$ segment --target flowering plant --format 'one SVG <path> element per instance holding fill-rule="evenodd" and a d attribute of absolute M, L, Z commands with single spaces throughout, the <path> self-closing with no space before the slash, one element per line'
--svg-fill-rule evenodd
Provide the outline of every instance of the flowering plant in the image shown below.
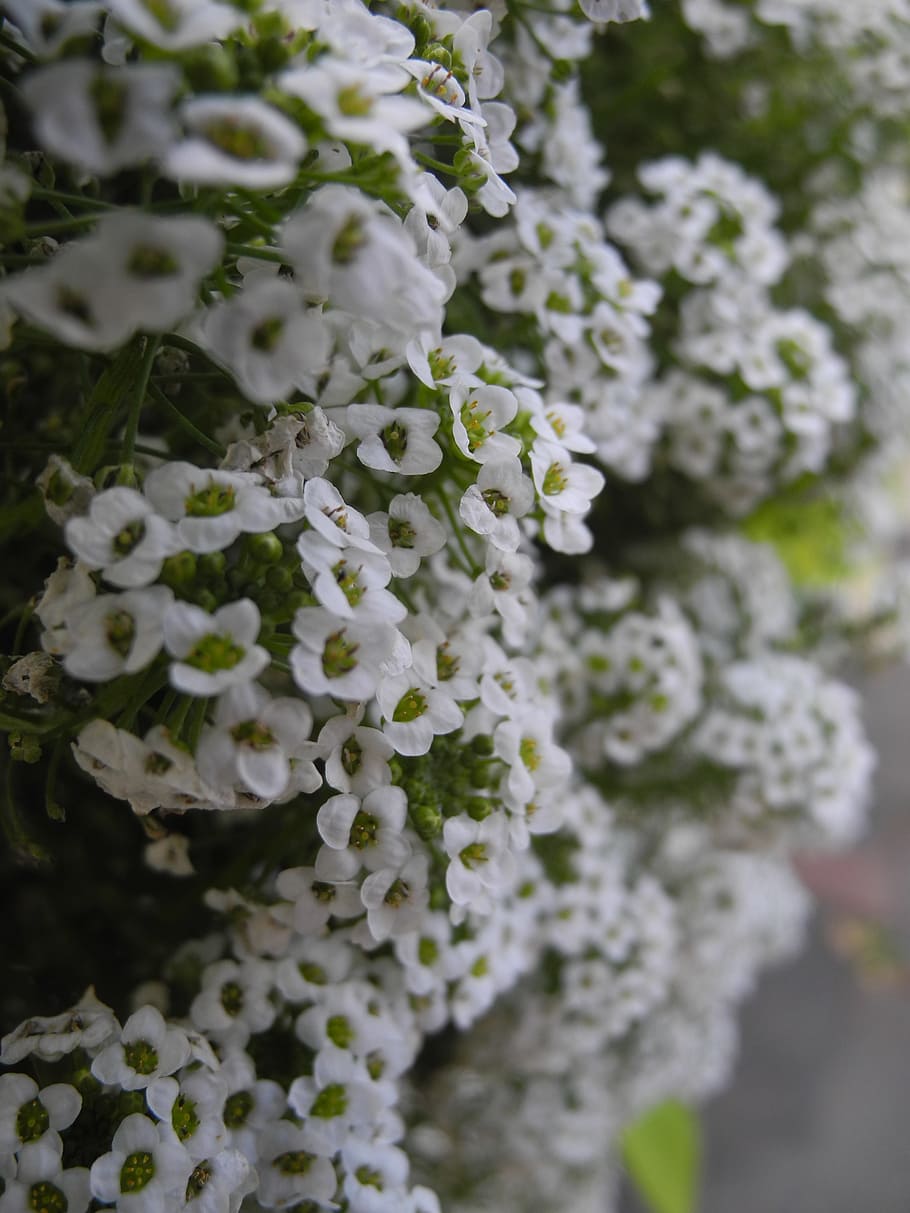
<path fill-rule="evenodd" d="M 797 593 L 767 537 L 799 493 L 825 493 L 826 474 L 871 519 L 874 475 L 896 454 L 907 306 L 903 203 L 892 134 L 902 115 L 878 53 L 847 60 L 853 27 L 833 5 L 698 3 L 644 22 L 642 0 L 492 0 L 487 8 L 406 0 L 3 0 L 0 54 L 5 150 L 0 176 L 0 317 L 4 534 L 3 805 L 12 901 L 29 954 L 10 959 L 0 1082 L 0 1211 L 337 1209 L 366 1213 L 604 1206 L 621 1130 L 667 1098 L 697 1102 L 725 1081 L 733 1051 L 735 1009 L 762 967 L 798 946 L 808 901 L 789 864 L 794 849 L 849 843 L 861 828 L 873 762 L 853 692 L 836 679 L 834 652 L 857 627 L 831 594 Z M 767 122 L 817 59 L 847 74 L 852 108 L 805 135 L 832 150 L 795 183 L 693 141 L 683 113 L 668 148 L 635 141 L 635 119 L 597 73 L 645 77 L 634 47 L 680 45 L 736 82 L 742 114 Z M 806 51 L 775 91 L 752 74 L 784 35 Z M 596 131 L 618 141 L 612 193 Z M 868 36 L 898 45 L 903 26 L 884 17 Z"/>

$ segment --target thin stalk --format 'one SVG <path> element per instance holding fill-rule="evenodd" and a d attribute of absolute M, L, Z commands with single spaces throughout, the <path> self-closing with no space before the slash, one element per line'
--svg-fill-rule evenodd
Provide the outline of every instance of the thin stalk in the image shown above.
<path fill-rule="evenodd" d="M 146 345 L 127 419 L 121 451 L 122 461 L 128 464 L 132 462 L 135 450 L 139 419 L 148 391 L 152 367 L 160 345 L 160 336 L 146 338 Z"/>
<path fill-rule="evenodd" d="M 166 409 L 186 433 L 194 438 L 197 443 L 214 455 L 222 459 L 225 454 L 225 448 L 219 443 L 198 429 L 169 399 L 154 382 L 150 382 L 148 386 L 149 395 L 159 404 Z"/>

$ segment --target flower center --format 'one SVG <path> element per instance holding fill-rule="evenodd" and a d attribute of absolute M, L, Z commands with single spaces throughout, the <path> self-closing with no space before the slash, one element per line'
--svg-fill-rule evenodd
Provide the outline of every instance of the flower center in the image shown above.
<path fill-rule="evenodd" d="M 408 884 L 400 878 L 396 878 L 386 893 L 384 899 L 384 903 L 396 909 L 406 902 L 410 895 L 410 888 Z"/>
<path fill-rule="evenodd" d="M 372 98 L 362 92 L 358 84 L 353 84 L 339 90 L 336 98 L 339 111 L 345 116 L 356 117 L 367 116 L 372 110 L 374 102 Z"/>
<path fill-rule="evenodd" d="M 126 104 L 128 96 L 128 87 L 122 79 L 115 79 L 109 73 L 98 72 L 89 86 L 89 93 L 99 127 L 104 138 L 109 145 L 114 143 L 122 131 L 126 115 Z"/>
<path fill-rule="evenodd" d="M 74 319 L 88 327 L 94 327 L 95 319 L 87 296 L 71 287 L 61 284 L 57 289 L 56 295 L 57 305 L 62 313 Z"/>
<path fill-rule="evenodd" d="M 331 1083 L 319 1092 L 310 1109 L 310 1116 L 322 1119 L 332 1119 L 343 1115 L 348 1108 L 348 1095 L 344 1085 L 337 1083 Z"/>
<path fill-rule="evenodd" d="M 275 746 L 276 740 L 270 729 L 259 721 L 249 720 L 237 724 L 230 730 L 233 740 L 237 743 L 258 752 L 268 750 Z"/>
<path fill-rule="evenodd" d="M 209 1160 L 205 1160 L 196 1166 L 189 1176 L 185 1191 L 185 1198 L 188 1203 L 198 1197 L 211 1179 L 212 1172 Z"/>
<path fill-rule="evenodd" d="M 384 446 L 390 457 L 396 462 L 400 462 L 406 453 L 408 442 L 408 430 L 397 421 L 393 421 L 382 430 L 380 436 Z"/>
<path fill-rule="evenodd" d="M 222 1118 L 227 1129 L 238 1129 L 245 1124 L 254 1106 L 254 1099 L 251 1093 L 245 1089 L 231 1094 L 225 1101 Z"/>
<path fill-rule="evenodd" d="M 199 1127 L 200 1121 L 196 1111 L 196 1103 L 185 1095 L 181 1093 L 174 1102 L 171 1119 L 173 1129 L 176 1135 L 181 1142 L 185 1141 L 194 1134 Z"/>
<path fill-rule="evenodd" d="M 419 963 L 426 966 L 429 966 L 435 963 L 439 956 L 439 948 L 437 943 L 432 937 L 421 937 L 419 941 L 417 951 Z"/>
<path fill-rule="evenodd" d="M 134 246 L 127 263 L 127 270 L 137 278 L 152 279 L 173 276 L 179 271 L 179 263 L 168 250 L 150 245 L 141 244 Z"/>
<path fill-rule="evenodd" d="M 329 1040 L 339 1048 L 344 1049 L 349 1048 L 355 1037 L 355 1033 L 347 1017 L 342 1015 L 335 1015 L 328 1018 L 326 1025 L 326 1033 Z"/>
<path fill-rule="evenodd" d="M 356 1169 L 355 1175 L 358 1182 L 363 1186 L 367 1186 L 372 1187 L 380 1191 L 383 1190 L 383 1178 L 381 1172 L 370 1169 L 368 1166 L 364 1165 Z"/>
<path fill-rule="evenodd" d="M 355 736 L 351 736 L 343 745 L 341 751 L 341 760 L 343 768 L 349 776 L 354 776 L 361 767 L 363 752 L 361 745 Z"/>
<path fill-rule="evenodd" d="M 462 849 L 459 856 L 464 866 L 470 869 L 478 864 L 487 862 L 488 858 L 485 843 L 474 842 Z"/>
<path fill-rule="evenodd" d="M 323 672 L 327 678 L 337 678 L 349 673 L 356 668 L 357 664 L 356 654 L 359 648 L 358 644 L 347 640 L 344 631 L 340 631 L 328 636 L 324 648 L 322 662 Z"/>
<path fill-rule="evenodd" d="M 493 431 L 492 427 L 488 430 L 485 422 L 491 415 L 491 411 L 479 413 L 477 399 L 461 405 L 460 417 L 466 432 L 468 449 L 472 454 L 483 444 Z"/>
<path fill-rule="evenodd" d="M 543 480 L 542 490 L 544 494 L 549 496 L 556 495 L 564 491 L 567 486 L 568 481 L 562 464 L 557 461 L 551 464 L 548 468 Z"/>
<path fill-rule="evenodd" d="M 460 665 L 460 657 L 449 652 L 449 642 L 445 642 L 436 649 L 436 662 L 437 676 L 440 681 L 447 681 L 452 679 L 458 672 Z"/>
<path fill-rule="evenodd" d="M 155 1163 L 152 1153 L 147 1151 L 138 1151 L 129 1155 L 125 1160 L 120 1172 L 120 1191 L 124 1194 L 137 1192 L 145 1188 L 155 1176 Z"/>
<path fill-rule="evenodd" d="M 184 504 L 187 515 L 191 517 L 210 517 L 219 516 L 232 510 L 235 504 L 236 491 L 233 486 L 221 484 L 212 481 L 205 488 L 195 491 L 186 498 Z"/>
<path fill-rule="evenodd" d="M 223 1008 L 229 1016 L 234 1017 L 240 1014 L 244 1004 L 244 993 L 242 987 L 236 982 L 227 982 L 222 985 L 220 993 L 220 1001 Z"/>
<path fill-rule="evenodd" d="M 308 962 L 301 962 L 298 966 L 298 970 L 302 978 L 310 984 L 321 986 L 326 985 L 328 980 L 325 970 L 320 966 L 314 963 Z"/>
<path fill-rule="evenodd" d="M 416 532 L 413 526 L 406 520 L 390 518 L 388 525 L 390 540 L 394 548 L 413 549 L 416 536 Z"/>
<path fill-rule="evenodd" d="M 31 1185 L 29 1190 L 28 1207 L 35 1213 L 65 1213 L 68 1209 L 68 1200 L 64 1192 L 48 1181 L 41 1181 Z"/>
<path fill-rule="evenodd" d="M 414 721 L 425 713 L 429 707 L 426 698 L 417 688 L 410 688 L 399 701 L 393 713 L 392 720 L 397 723 L 406 723 Z"/>
<path fill-rule="evenodd" d="M 222 117 L 206 124 L 202 129 L 203 135 L 213 144 L 227 155 L 239 160 L 247 161 L 269 159 L 272 154 L 272 148 L 262 132 L 250 123 L 246 123 L 234 117 Z"/>
<path fill-rule="evenodd" d="M 124 1055 L 126 1064 L 138 1074 L 147 1076 L 155 1072 L 159 1064 L 159 1059 L 157 1051 L 147 1040 L 137 1040 L 124 1045 Z"/>
<path fill-rule="evenodd" d="M 537 770 L 540 765 L 541 759 L 537 742 L 532 738 L 526 738 L 521 739 L 519 747 L 519 754 L 524 764 L 530 772 Z"/>
<path fill-rule="evenodd" d="M 105 634 L 109 645 L 120 657 L 126 658 L 130 651 L 135 635 L 135 622 L 133 616 L 125 610 L 118 610 L 107 615 L 105 621 Z"/>
<path fill-rule="evenodd" d="M 347 265 L 351 263 L 364 246 L 366 239 L 362 222 L 358 216 L 353 214 L 348 216 L 338 231 L 332 246 L 331 258 L 336 264 Z"/>
<path fill-rule="evenodd" d="M 350 845 L 359 850 L 376 844 L 379 823 L 377 819 L 363 810 L 359 810 L 352 823 L 349 834 Z"/>
<path fill-rule="evenodd" d="M 208 673 L 235 668 L 244 657 L 245 649 L 233 641 L 230 637 L 217 633 L 209 633 L 198 642 L 184 659 L 185 663 Z"/>
<path fill-rule="evenodd" d="M 253 348 L 262 353 L 272 352 L 277 346 L 285 327 L 285 319 L 280 316 L 273 316 L 265 319 L 255 326 L 251 332 L 250 341 Z"/>
<path fill-rule="evenodd" d="M 43 1136 L 50 1126 L 49 1114 L 38 1097 L 20 1106 L 16 1119 L 16 1132 L 21 1142 L 28 1143 L 36 1140 Z"/>
<path fill-rule="evenodd" d="M 507 514 L 509 510 L 510 498 L 498 490 L 490 488 L 482 491 L 481 495 L 488 508 L 498 518 Z"/>
<path fill-rule="evenodd" d="M 332 572 L 338 585 L 351 607 L 356 607 L 363 597 L 364 589 L 359 582 L 359 569 L 350 568 L 343 559 L 332 567 Z"/>
<path fill-rule="evenodd" d="M 145 522 L 141 519 L 137 519 L 120 530 L 112 541 L 112 554 L 116 557 L 125 557 L 139 544 L 144 537 L 146 530 Z"/>
<path fill-rule="evenodd" d="M 304 1175 L 309 1171 L 315 1156 L 304 1151 L 290 1151 L 279 1155 L 274 1160 L 274 1164 L 283 1175 Z"/>

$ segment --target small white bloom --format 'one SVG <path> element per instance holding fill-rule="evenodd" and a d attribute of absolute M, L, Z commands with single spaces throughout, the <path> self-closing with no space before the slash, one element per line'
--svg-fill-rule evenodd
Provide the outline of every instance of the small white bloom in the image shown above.
<path fill-rule="evenodd" d="M 403 408 L 392 409 L 370 404 L 353 404 L 347 408 L 346 425 L 360 440 L 356 452 L 359 459 L 365 466 L 381 471 L 396 472 L 402 475 L 423 475 L 435 470 L 442 461 L 442 451 L 433 438 L 441 422 L 437 413 L 425 409 Z"/>
<path fill-rule="evenodd" d="M 66 540 L 72 551 L 88 569 L 100 569 L 108 582 L 119 587 L 130 588 L 148 585 L 157 578 L 165 558 L 179 550 L 181 546 L 173 526 L 157 514 L 143 495 L 128 487 L 115 487 L 97 494 L 90 504 L 88 516 L 69 519 L 65 529 Z"/>
<path fill-rule="evenodd" d="M 199 185 L 234 186 L 250 189 L 269 190 L 289 184 L 296 174 L 298 162 L 306 151 L 306 140 L 299 127 L 279 111 L 256 97 L 216 96 L 198 96 L 185 102 L 181 108 L 181 117 L 190 134 L 182 141 L 172 145 L 163 160 L 163 170 L 174 179 Z"/>
<path fill-rule="evenodd" d="M 258 1144 L 257 1168 L 259 1173 L 259 1185 L 256 1195 L 257 1202 L 265 1208 L 288 1209 L 310 1201 L 323 1208 L 332 1208 L 337 1186 L 337 1178 L 322 1136 L 313 1132 L 308 1123 L 302 1127 L 280 1119 L 264 1130 Z"/>
<path fill-rule="evenodd" d="M 217 695 L 233 686 L 251 681 L 260 674 L 269 662 L 268 651 L 255 643 L 260 629 L 260 613 L 254 602 L 248 599 L 240 599 L 221 608 L 212 615 L 198 607 L 184 602 L 175 602 L 164 617 L 164 638 L 168 652 L 178 660 L 170 666 L 171 685 L 185 693 L 204 696 Z"/>
<path fill-rule="evenodd" d="M 62 1143 L 45 1138 L 20 1148 L 15 1178 L 7 1175 L 3 1194 L 0 1198 L 0 1207 L 4 1213 L 28 1213 L 63 1210 L 67 1213 L 85 1213 L 91 1197 L 88 1168 L 80 1167 L 62 1169 Z"/>
<path fill-rule="evenodd" d="M 487 385 L 479 381 L 458 380 L 451 385 L 449 399 L 453 417 L 453 437 L 459 449 L 469 458 L 479 463 L 508 460 L 521 454 L 521 442 L 515 437 L 501 432 L 502 428 L 514 419 L 519 408 L 515 394 L 506 388 Z"/>
<path fill-rule="evenodd" d="M 503 812 L 495 812 L 478 823 L 463 813 L 448 819 L 444 824 L 443 839 L 446 852 L 450 859 L 446 872 L 446 888 L 455 905 L 468 906 L 481 912 L 490 907 L 488 893 L 501 893 L 509 883 L 514 866 L 514 858 L 508 848 L 508 820 Z"/>
<path fill-rule="evenodd" d="M 411 856 L 401 867 L 385 867 L 373 872 L 365 878 L 361 887 L 361 898 L 366 909 L 370 933 L 377 942 L 382 942 L 391 937 L 397 937 L 419 929 L 428 907 L 428 859 L 423 853 Z"/>
<path fill-rule="evenodd" d="M 543 505 L 548 511 L 575 514 L 585 514 L 590 508 L 590 501 L 603 489 L 604 477 L 598 470 L 588 465 L 574 463 L 565 447 L 537 438 L 534 443 L 530 455 L 533 479 Z"/>
<path fill-rule="evenodd" d="M 315 695 L 326 694 L 344 700 L 363 701 L 373 696 L 384 665 L 395 660 L 403 639 L 394 628 L 341 619 L 323 608 L 302 608 L 296 614 L 293 626 L 294 634 L 300 642 L 291 652 L 291 665 L 295 680 L 301 689 Z"/>
<path fill-rule="evenodd" d="M 404 790 L 394 785 L 373 789 L 361 802 L 357 796 L 342 794 L 329 798 L 317 813 L 317 827 L 324 844 L 317 857 L 316 872 L 323 879 L 333 881 L 351 880 L 364 867 L 371 871 L 386 867 L 399 867 L 410 854 L 410 845 L 403 833 L 407 812 L 407 798 Z"/>
<path fill-rule="evenodd" d="M 383 731 L 400 755 L 418 756 L 428 752 L 436 735 L 450 733 L 462 725 L 464 718 L 463 713 L 448 691 L 437 685 L 436 670 L 415 653 L 415 663 L 411 668 L 399 674 L 384 678 L 377 689 L 376 698 L 383 716 Z"/>
<path fill-rule="evenodd" d="M 102 1203 L 117 1204 L 118 1213 L 150 1213 L 176 1206 L 183 1194 L 193 1164 L 186 1151 L 179 1145 L 162 1138 L 164 1130 L 144 1115 L 136 1113 L 126 1116 L 114 1134 L 111 1152 L 97 1159 L 91 1167 L 90 1182 L 92 1195 Z"/>
<path fill-rule="evenodd" d="M 405 494 L 394 497 L 389 506 L 388 513 L 377 512 L 368 516 L 371 540 L 387 556 L 394 576 L 406 578 L 412 576 L 419 568 L 421 559 L 442 550 L 446 541 L 446 530 L 432 514 L 423 499 L 418 494 Z"/>
<path fill-rule="evenodd" d="M 117 22 L 138 37 L 162 49 L 174 51 L 185 50 L 226 37 L 244 21 L 243 13 L 233 5 L 213 0 L 166 0 L 162 3 L 149 3 L 144 0 L 106 0 L 106 6 Z"/>
<path fill-rule="evenodd" d="M 91 1067 L 93 1075 L 102 1083 L 130 1090 L 144 1089 L 157 1078 L 172 1074 L 188 1061 L 191 1052 L 185 1033 L 179 1028 L 169 1027 L 158 1010 L 152 1006 L 146 1006 L 134 1013 L 124 1025 L 119 1040 L 105 1047 L 94 1059 Z"/>
<path fill-rule="evenodd" d="M 75 1088 L 65 1083 L 52 1084 L 40 1090 L 33 1079 L 23 1074 L 5 1074 L 0 1077 L 0 1153 L 11 1153 L 20 1150 L 22 1146 L 45 1139 L 54 1142 L 59 1140 L 59 1131 L 68 1128 L 78 1116 L 82 1106 L 82 1097 Z"/>
<path fill-rule="evenodd" d="M 534 489 L 530 480 L 523 475 L 520 460 L 516 459 L 483 463 L 476 482 L 468 487 L 460 501 L 459 515 L 471 530 L 488 538 L 495 547 L 502 551 L 513 552 L 518 549 L 521 537 L 517 519 L 525 515 L 534 503 Z"/>
<path fill-rule="evenodd" d="M 113 595 L 101 594 L 74 612 L 69 623 L 67 652 L 64 657 L 64 667 L 71 676 L 88 681 L 106 681 L 124 674 L 134 673 L 146 667 L 159 652 L 163 644 L 165 615 L 174 602 L 173 592 L 166 587 L 157 585 Z"/>

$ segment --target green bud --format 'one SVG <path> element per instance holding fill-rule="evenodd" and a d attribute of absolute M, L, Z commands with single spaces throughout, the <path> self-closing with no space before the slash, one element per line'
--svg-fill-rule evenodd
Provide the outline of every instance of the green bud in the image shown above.
<path fill-rule="evenodd" d="M 29 733 L 10 733 L 8 739 L 9 748 L 11 757 L 14 761 L 19 761 L 32 765 L 40 761 L 42 753 L 41 747 L 38 737 Z"/>
<path fill-rule="evenodd" d="M 470 783 L 475 788 L 484 788 L 488 786 L 491 780 L 491 775 L 493 764 L 493 760 L 481 760 L 476 762 L 471 768 L 470 773 Z"/>
<path fill-rule="evenodd" d="M 429 802 L 423 802 L 410 807 L 411 820 L 418 835 L 425 840 L 432 839 L 441 833 L 443 825 L 443 817 L 436 804 Z"/>
<path fill-rule="evenodd" d="M 195 597 L 196 604 L 210 613 L 215 611 L 219 604 L 217 597 L 212 591 L 206 588 L 202 588 L 198 592 Z"/>
<path fill-rule="evenodd" d="M 432 910 L 444 910 L 448 908 L 449 904 L 449 900 L 444 884 L 433 884 L 430 889 L 429 901 L 429 905 Z"/>
<path fill-rule="evenodd" d="M 238 83 L 238 73 L 235 58 L 221 46 L 213 43 L 196 49 L 182 57 L 181 66 L 193 90 L 199 92 L 227 92 L 236 90 Z"/>
<path fill-rule="evenodd" d="M 494 744 L 492 736 L 485 734 L 479 734 L 471 740 L 471 749 L 477 755 L 483 757 L 491 757 L 494 751 Z"/>
<path fill-rule="evenodd" d="M 431 24 L 426 17 L 421 14 L 415 17 L 411 24 L 411 29 L 416 41 L 418 47 L 429 43 L 433 36 L 433 29 Z M 426 55 L 423 57 L 430 57 Z"/>
<path fill-rule="evenodd" d="M 197 563 L 198 575 L 202 578 L 209 581 L 218 580 L 223 576 L 226 566 L 226 559 L 223 552 L 218 551 L 203 554 L 198 557 Z"/>
<path fill-rule="evenodd" d="M 160 578 L 163 583 L 173 588 L 184 587 L 196 579 L 197 571 L 197 558 L 191 551 L 182 551 L 165 559 Z"/>
<path fill-rule="evenodd" d="M 423 57 L 426 60 L 436 62 L 440 64 L 447 70 L 451 70 L 452 64 L 452 56 L 450 51 L 441 43 L 433 43 L 427 47 Z"/>
<path fill-rule="evenodd" d="M 553 82 L 564 83 L 570 79 L 574 73 L 575 67 L 572 61 L 565 59 L 558 59 L 553 61 L 551 70 Z"/>
<path fill-rule="evenodd" d="M 292 589 L 293 583 L 293 573 L 286 567 L 279 565 L 270 567 L 267 571 L 265 577 L 265 583 L 270 589 L 282 594 L 288 593 Z"/>
<path fill-rule="evenodd" d="M 481 821 L 490 816 L 494 810 L 495 805 L 492 800 L 482 797 L 474 796 L 469 799 L 467 803 L 467 811 L 469 816 L 476 821 Z"/>
<path fill-rule="evenodd" d="M 263 533 L 247 536 L 245 546 L 251 558 L 261 564 L 276 564 L 281 560 L 284 553 L 284 548 L 279 538 L 272 532 Z"/>

